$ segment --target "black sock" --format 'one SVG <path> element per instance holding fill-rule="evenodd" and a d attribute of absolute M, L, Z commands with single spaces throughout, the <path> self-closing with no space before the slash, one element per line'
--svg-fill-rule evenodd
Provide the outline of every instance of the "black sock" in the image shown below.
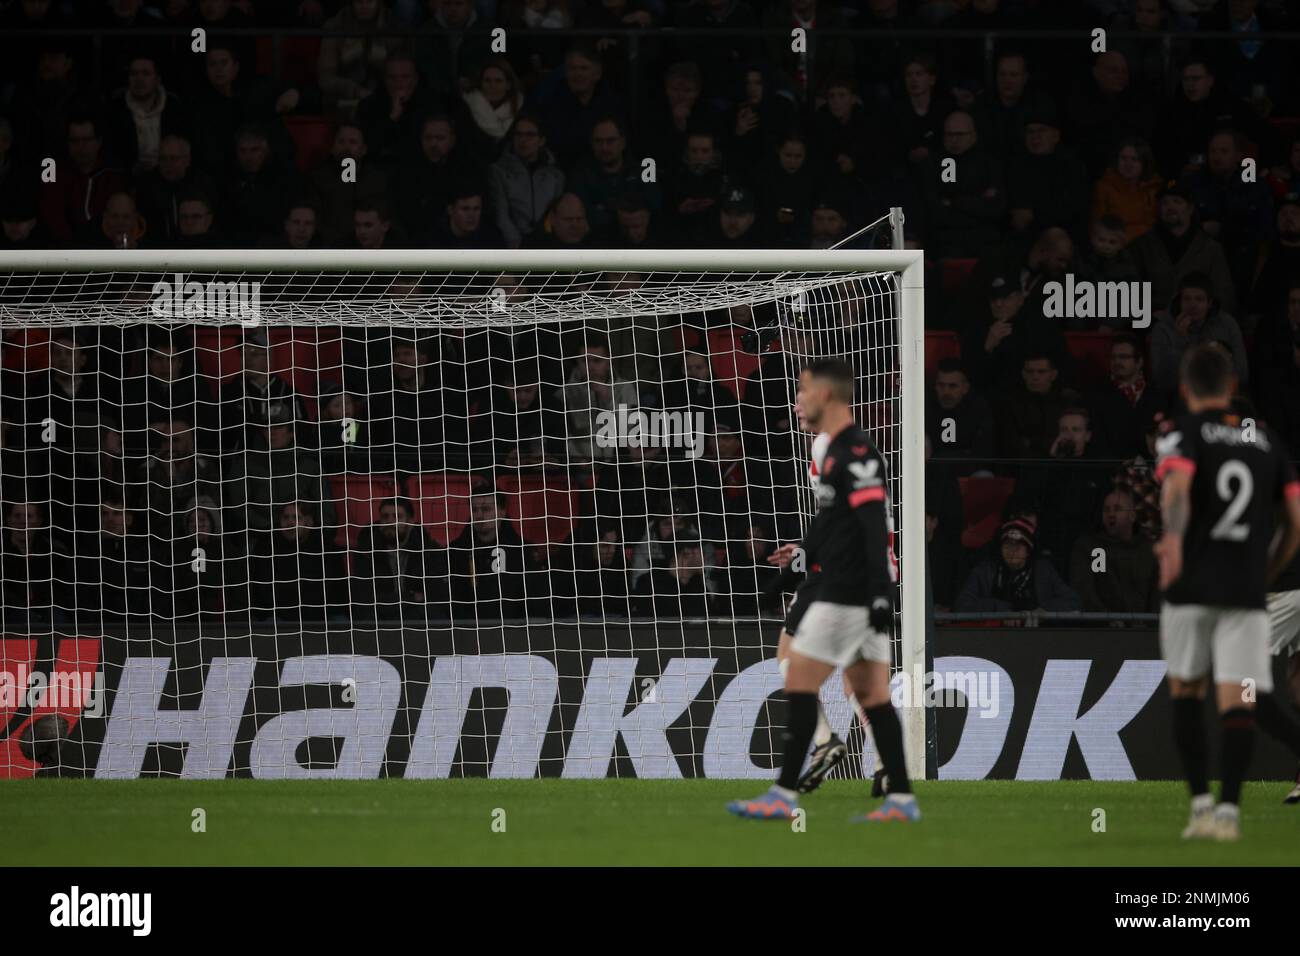
<path fill-rule="evenodd" d="M 1300 722 L 1282 706 L 1273 692 L 1259 695 L 1256 707 L 1256 719 L 1259 728 L 1286 746 L 1296 758 L 1300 758 Z"/>
<path fill-rule="evenodd" d="M 907 773 L 903 743 L 901 723 L 892 704 L 887 703 L 866 711 L 877 750 L 889 779 L 888 789 L 891 794 L 903 794 L 912 793 Z"/>
<path fill-rule="evenodd" d="M 1177 698 L 1172 701 L 1173 711 L 1174 740 L 1183 765 L 1184 771 L 1192 796 L 1198 796 L 1209 792 L 1207 773 L 1207 744 L 1203 720 L 1204 707 L 1202 700 L 1195 698 Z"/>
<path fill-rule="evenodd" d="M 783 761 L 777 785 L 789 790 L 796 790 L 807 753 L 816 729 L 818 697 L 813 693 L 787 693 L 787 725 L 783 738 L 785 748 Z"/>
<path fill-rule="evenodd" d="M 1222 737 L 1221 802 L 1239 804 L 1242 784 L 1253 754 L 1256 721 L 1254 711 L 1243 708 L 1235 708 L 1221 714 Z"/>

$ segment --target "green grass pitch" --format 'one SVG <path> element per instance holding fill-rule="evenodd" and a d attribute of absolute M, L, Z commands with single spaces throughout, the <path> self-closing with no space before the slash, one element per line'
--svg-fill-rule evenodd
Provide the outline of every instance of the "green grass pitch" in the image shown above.
<path fill-rule="evenodd" d="M 804 800 L 806 829 L 795 833 L 788 822 L 746 821 L 724 813 L 726 799 L 756 795 L 764 781 L 530 780 L 393 781 L 100 781 L 30 780 L 0 784 L 0 834 L 7 865 L 738 865 L 1295 865 L 1300 808 L 1281 805 L 1285 784 L 1252 782 L 1244 795 L 1243 840 L 1237 845 L 1189 844 L 1178 839 L 1188 806 L 1183 785 L 1176 782 L 927 782 L 916 787 L 926 817 L 920 824 L 850 825 L 847 819 L 867 805 L 864 781 L 832 781 Z M 206 832 L 192 832 L 195 808 L 206 813 Z M 1093 832 L 1097 809 L 1105 812 L 1105 832 Z"/>

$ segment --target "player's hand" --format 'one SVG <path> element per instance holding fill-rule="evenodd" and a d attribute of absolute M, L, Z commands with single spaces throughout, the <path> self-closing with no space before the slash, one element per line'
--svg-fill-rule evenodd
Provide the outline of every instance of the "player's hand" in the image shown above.
<path fill-rule="evenodd" d="M 1181 536 L 1166 533 L 1157 542 L 1154 548 L 1159 564 L 1159 586 L 1162 591 L 1166 590 L 1181 576 L 1183 553 L 1183 544 Z"/>
<path fill-rule="evenodd" d="M 874 598 L 868 610 L 869 620 L 872 629 L 880 633 L 887 633 L 893 622 L 893 612 L 892 603 L 888 597 L 882 595 Z"/>
<path fill-rule="evenodd" d="M 776 549 L 767 559 L 767 563 L 783 568 L 788 567 L 793 561 L 800 547 L 798 543 L 788 543 Z"/>

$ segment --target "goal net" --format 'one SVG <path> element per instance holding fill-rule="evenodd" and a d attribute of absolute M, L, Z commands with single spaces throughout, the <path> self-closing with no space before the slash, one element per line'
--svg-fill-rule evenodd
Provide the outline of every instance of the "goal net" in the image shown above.
<path fill-rule="evenodd" d="M 780 678 L 773 656 L 785 602 L 798 580 L 765 562 L 775 545 L 799 539 L 814 510 L 806 473 L 811 436 L 801 433 L 792 408 L 799 366 L 815 357 L 844 356 L 855 367 L 857 415 L 888 461 L 901 579 L 893 638 L 896 668 L 917 676 L 924 668 L 924 551 L 920 252 L 612 253 L 450 253 L 414 252 L 79 252 L 1 256 L 3 556 L 0 777 L 56 772 L 111 777 L 768 776 L 779 760 Z M 911 767 L 923 773 L 924 711 L 903 711 Z M 835 679 L 823 692 L 833 721 L 846 736 L 854 716 Z"/>

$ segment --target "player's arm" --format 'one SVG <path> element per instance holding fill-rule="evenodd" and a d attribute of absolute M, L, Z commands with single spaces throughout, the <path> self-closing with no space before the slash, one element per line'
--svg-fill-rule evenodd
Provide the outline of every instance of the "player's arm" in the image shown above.
<path fill-rule="evenodd" d="M 1191 516 L 1191 488 L 1194 471 L 1190 468 L 1176 468 L 1166 471 L 1161 490 L 1161 504 L 1164 533 L 1155 548 L 1160 567 L 1160 587 L 1164 591 L 1180 577 L 1182 569 L 1183 541 Z"/>
<path fill-rule="evenodd" d="M 1292 478 L 1284 484 L 1282 504 L 1282 519 L 1280 523 L 1280 534 L 1270 557 L 1266 578 L 1266 584 L 1271 585 L 1300 548 L 1300 482 Z"/>

